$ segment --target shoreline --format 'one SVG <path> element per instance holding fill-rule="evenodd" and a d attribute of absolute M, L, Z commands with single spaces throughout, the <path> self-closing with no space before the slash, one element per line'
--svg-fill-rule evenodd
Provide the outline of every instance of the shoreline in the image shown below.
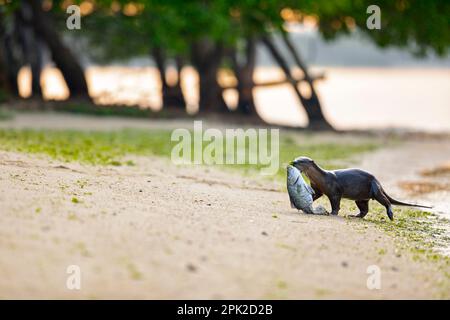
<path fill-rule="evenodd" d="M 272 123 L 261 123 L 255 124 L 238 121 L 234 122 L 237 118 L 230 117 L 230 121 L 224 123 L 222 115 L 214 114 L 198 116 L 188 114 L 181 116 L 177 113 L 164 115 L 163 117 L 158 117 L 158 111 L 154 113 L 154 117 L 150 118 L 140 117 L 130 117 L 118 115 L 108 115 L 102 116 L 64 111 L 53 109 L 59 104 L 65 102 L 55 101 L 45 101 L 44 103 L 38 102 L 38 104 L 30 109 L 27 105 L 19 104 L 17 109 L 0 105 L 0 110 L 6 111 L 4 118 L 0 118 L 0 128 L 12 128 L 19 129 L 23 128 L 40 129 L 64 129 L 62 128 L 89 130 L 101 130 L 131 128 L 151 129 L 156 128 L 193 128 L 193 121 L 205 121 L 208 128 L 247 128 L 251 127 L 262 128 L 273 128 L 295 133 L 312 133 L 320 135 L 352 135 L 385 138 L 401 139 L 406 138 L 410 140 L 421 139 L 450 139 L 450 131 L 431 131 L 403 127 L 393 127 L 360 129 L 356 128 L 331 131 L 311 131 L 303 127 L 286 126 Z M 97 126 L 100 118 L 105 125 Z"/>
<path fill-rule="evenodd" d="M 326 74 L 326 81 L 318 81 L 316 87 L 326 118 L 339 129 L 375 127 L 407 127 L 441 131 L 450 131 L 448 123 L 450 116 L 447 102 L 450 98 L 447 88 L 450 81 L 447 69 L 411 68 L 336 68 L 324 67 Z M 156 69 L 152 67 L 141 67 L 137 68 L 121 66 L 111 67 L 97 67 L 89 67 L 85 74 L 88 79 L 90 93 L 101 104 L 139 105 L 156 111 L 162 109 L 162 98 L 160 94 L 160 85 Z M 287 84 L 266 88 L 256 88 L 254 94 L 258 112 L 264 120 L 282 125 L 303 126 L 307 125 L 307 118 L 292 89 Z M 196 89 L 197 76 L 192 68 L 187 67 L 183 69 L 182 84 L 189 114 L 198 110 L 198 93 Z M 63 83 L 61 74 L 56 69 L 46 68 L 43 77 L 50 79 L 44 93 L 47 99 L 62 99 L 68 96 L 68 92 Z M 284 79 L 283 73 L 276 68 L 259 67 L 255 73 L 255 81 L 260 82 Z M 224 97 L 231 109 L 237 102 L 236 91 L 225 90 Z M 225 70 L 221 70 L 219 78 L 221 83 L 226 84 L 234 83 L 234 79 Z M 30 72 L 23 69 L 19 81 L 23 88 L 29 81 Z M 29 89 L 21 88 L 22 96 L 27 96 Z"/>

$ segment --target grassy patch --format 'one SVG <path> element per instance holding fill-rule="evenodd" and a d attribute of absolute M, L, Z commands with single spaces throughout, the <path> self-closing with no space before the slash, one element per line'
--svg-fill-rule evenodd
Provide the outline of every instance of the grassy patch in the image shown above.
<path fill-rule="evenodd" d="M 23 152 L 37 154 L 46 154 L 52 158 L 64 161 L 76 161 L 89 164 L 110 165 L 121 165 L 124 157 L 128 154 L 151 154 L 169 156 L 171 148 L 170 139 L 170 131 L 125 130 L 106 132 L 91 132 L 68 130 L 19 130 L 5 129 L 0 131 L 0 148 L 6 150 Z"/>
<path fill-rule="evenodd" d="M 374 224 L 392 236 L 396 242 L 395 244 L 401 249 L 406 249 L 411 250 L 415 253 L 424 253 L 423 257 L 431 260 L 444 259 L 449 263 L 450 259 L 437 253 L 436 249 L 444 248 L 448 247 L 450 240 L 446 234 L 445 228 L 441 227 L 449 222 L 435 214 L 406 207 L 395 207 L 394 221 L 390 222 L 387 217 L 384 207 L 377 205 L 371 207 L 371 212 L 366 216 L 365 220 L 370 223 Z"/>
<path fill-rule="evenodd" d="M 448 298 L 450 290 L 450 257 L 440 253 L 439 250 L 446 249 L 450 246 L 450 239 L 448 236 L 448 232 L 444 227 L 449 225 L 447 220 L 433 213 L 426 212 L 411 208 L 405 207 L 395 207 L 394 220 L 392 222 L 388 220 L 384 207 L 376 204 L 371 206 L 371 210 L 363 222 L 373 224 L 378 228 L 382 230 L 392 237 L 395 243 L 397 254 L 404 252 L 411 254 L 414 261 L 431 262 L 438 270 L 442 274 L 442 278 L 437 285 L 440 289 L 441 294 L 440 298 Z"/>
<path fill-rule="evenodd" d="M 297 139 L 293 139 L 292 134 L 284 133 L 280 133 L 279 144 L 279 169 L 275 177 L 282 182 L 286 176 L 286 167 L 289 162 L 299 156 L 306 156 L 312 158 L 321 166 L 330 170 L 342 167 L 342 164 L 336 165 L 343 160 L 347 160 L 353 156 L 358 154 L 375 150 L 380 145 L 376 140 L 371 140 L 352 142 L 343 142 L 335 141 L 331 142 L 323 141 L 316 141 L 311 134 L 298 134 Z M 229 165 L 229 167 L 238 168 L 244 171 L 245 174 L 254 175 L 261 173 L 261 169 L 269 167 L 269 165 L 263 163 L 253 164 L 248 164 L 249 152 L 247 147 L 246 164 L 239 164 Z M 271 141 L 269 136 L 267 149 L 271 151 Z M 236 145 L 236 152 L 240 152 L 239 151 Z"/>
<path fill-rule="evenodd" d="M 135 165 L 124 157 L 129 154 L 142 155 L 150 154 L 159 156 L 170 157 L 172 149 L 178 142 L 171 142 L 171 130 L 153 130 L 129 129 L 114 131 L 41 130 L 40 130 L 26 130 L 0 129 L 0 149 L 38 154 L 45 154 L 55 159 L 66 161 L 76 161 L 89 164 L 110 165 Z M 334 168 L 333 161 L 346 159 L 356 154 L 372 150 L 378 147 L 376 143 L 369 142 L 349 143 L 341 143 L 313 142 L 306 135 L 302 142 L 294 141 L 290 135 L 281 134 L 279 144 L 280 155 L 278 179 L 285 179 L 285 165 L 299 155 L 309 156 L 327 168 Z M 227 165 L 227 167 L 238 168 L 249 173 L 255 173 L 266 165 L 259 163 L 257 164 Z M 245 151 L 247 163 L 249 158 L 248 142 L 242 147 L 235 143 L 235 152 Z M 226 159 L 226 148 L 224 143 L 222 159 Z M 204 142 L 202 146 L 203 150 L 210 142 Z M 191 160 L 195 156 L 191 153 Z M 195 142 L 191 141 L 191 146 Z"/>
<path fill-rule="evenodd" d="M 381 247 L 377 249 L 378 255 L 394 254 L 399 256 L 404 255 L 411 256 L 413 261 L 427 263 L 431 263 L 434 269 L 439 275 L 437 283 L 435 284 L 439 291 L 437 298 L 450 298 L 450 257 L 442 253 L 450 247 L 449 227 L 449 220 L 436 214 L 409 207 L 394 206 L 394 221 L 390 221 L 383 206 L 374 201 L 370 201 L 370 211 L 364 219 L 359 219 L 348 217 L 359 212 L 354 202 L 344 199 L 341 203 L 340 215 L 345 216 L 358 233 L 366 233 L 369 226 L 373 225 L 391 238 L 395 247 L 395 253 L 387 252 L 385 248 Z M 330 209 L 328 200 L 325 196 L 317 200 L 317 205 L 322 205 Z M 374 246 L 382 245 L 382 243 L 378 243 Z"/>

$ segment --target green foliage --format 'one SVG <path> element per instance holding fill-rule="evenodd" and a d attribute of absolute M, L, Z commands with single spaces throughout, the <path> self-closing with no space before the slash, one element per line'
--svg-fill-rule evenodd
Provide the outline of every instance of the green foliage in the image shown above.
<path fill-rule="evenodd" d="M 327 39 L 333 39 L 337 36 L 348 34 L 355 29 L 365 35 L 380 47 L 395 46 L 406 48 L 419 55 L 424 55 L 431 52 L 441 55 L 446 55 L 450 42 L 450 30 L 449 26 L 450 2 L 439 0 L 380 0 L 375 3 L 369 0 L 279 0 L 217 0 L 213 1 L 197 0 L 190 1 L 172 0 L 95 0 L 93 11 L 82 18 L 82 30 L 66 32 L 68 37 L 82 37 L 87 46 L 83 52 L 98 60 L 103 61 L 149 55 L 150 49 L 156 47 L 163 48 L 169 56 L 189 56 L 190 48 L 195 41 L 206 38 L 215 43 L 221 43 L 229 47 L 235 46 L 240 40 L 250 36 L 257 36 L 272 32 L 284 32 L 281 14 L 283 9 L 289 8 L 298 13 L 294 19 L 300 21 L 306 16 L 313 16 L 318 20 L 320 33 Z M 381 30 L 370 30 L 366 28 L 367 6 L 377 4 L 381 10 Z M 65 23 L 67 16 L 65 10 L 66 2 L 62 0 L 53 0 L 52 13 L 59 22 L 60 30 L 66 30 Z M 5 15 L 11 13 L 21 2 L 14 1 L 0 8 Z M 82 0 L 72 1 L 79 4 Z"/>
<path fill-rule="evenodd" d="M 337 35 L 348 34 L 355 28 L 371 39 L 379 46 L 384 47 L 392 45 L 407 48 L 418 54 L 423 55 L 432 51 L 440 55 L 446 54 L 450 41 L 450 30 L 449 26 L 450 6 L 449 1 L 431 0 L 381 0 L 376 3 L 381 9 L 382 30 L 368 30 L 365 23 L 369 15 L 366 12 L 368 6 L 375 3 L 368 0 L 305 0 L 259 1 L 255 0 L 177 1 L 145 0 L 126 1 L 96 0 L 93 14 L 83 17 L 83 32 L 74 33 L 89 40 L 91 50 L 87 51 L 92 55 L 102 59 L 118 59 L 149 54 L 149 48 L 156 47 L 164 48 L 170 55 L 188 55 L 192 43 L 200 39 L 207 38 L 217 43 L 223 43 L 229 46 L 237 45 L 238 41 L 251 35 L 256 36 L 271 32 L 284 32 L 281 11 L 285 8 L 289 8 L 298 13 L 298 20 L 302 20 L 306 15 L 315 17 L 319 22 L 319 30 L 326 39 L 334 39 Z M 130 15 L 125 8 L 133 4 L 138 9 L 136 15 Z M 55 13 L 61 13 L 60 6 L 54 5 Z"/>
<path fill-rule="evenodd" d="M 449 26 L 450 2 L 438 0 L 381 0 L 376 2 L 365 0 L 347 0 L 337 1 L 317 0 L 305 8 L 305 12 L 318 16 L 320 30 L 326 39 L 333 39 L 338 35 L 347 34 L 351 31 L 353 23 L 358 30 L 381 47 L 394 46 L 408 49 L 418 55 L 424 55 L 433 52 L 441 56 L 447 54 L 450 43 L 450 30 Z M 369 30 L 366 26 L 366 21 L 369 15 L 366 11 L 367 7 L 373 4 L 379 5 L 381 12 L 381 30 Z"/>

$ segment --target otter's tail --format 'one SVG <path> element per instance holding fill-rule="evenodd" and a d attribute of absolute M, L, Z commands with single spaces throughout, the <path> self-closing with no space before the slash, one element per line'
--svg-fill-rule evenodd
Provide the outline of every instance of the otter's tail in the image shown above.
<path fill-rule="evenodd" d="M 391 204 L 403 206 L 408 206 L 415 207 L 426 208 L 430 209 L 434 207 L 431 206 L 428 206 L 416 204 L 413 204 L 399 201 L 390 197 L 383 189 L 383 192 L 386 197 L 391 203 Z"/>

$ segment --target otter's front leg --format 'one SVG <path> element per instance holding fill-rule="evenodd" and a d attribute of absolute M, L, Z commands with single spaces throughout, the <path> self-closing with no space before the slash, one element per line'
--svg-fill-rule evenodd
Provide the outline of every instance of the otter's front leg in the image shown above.
<path fill-rule="evenodd" d="M 333 196 L 328 196 L 331 206 L 332 209 L 331 214 L 332 215 L 338 215 L 340 208 L 341 195 L 331 195 Z"/>
<path fill-rule="evenodd" d="M 314 201 L 321 197 L 323 194 L 323 193 L 316 185 L 311 182 L 311 186 L 314 191 L 313 200 Z"/>
<path fill-rule="evenodd" d="M 314 201 L 321 197 L 323 194 L 320 190 L 314 190 L 315 192 L 313 196 L 313 201 Z"/>

